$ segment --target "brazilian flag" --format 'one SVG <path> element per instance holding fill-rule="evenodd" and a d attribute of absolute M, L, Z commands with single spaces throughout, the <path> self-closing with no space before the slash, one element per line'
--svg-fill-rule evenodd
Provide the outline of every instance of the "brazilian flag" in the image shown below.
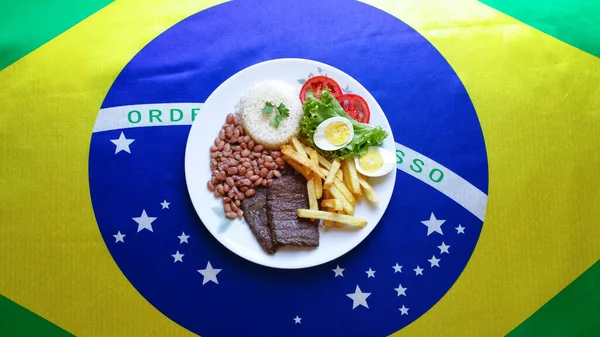
<path fill-rule="evenodd" d="M 600 78 L 600 4 L 596 1 L 437 0 L 295 1 L 259 0 L 211 1 L 108 0 L 3 1 L 0 12 L 0 336 L 561 336 L 598 336 L 600 329 Z M 389 120 L 396 143 L 397 177 L 394 194 L 381 223 L 364 242 L 339 259 L 308 269 L 288 271 L 262 267 L 241 259 L 222 246 L 201 224 L 188 197 L 183 169 L 185 146 L 191 124 L 210 117 L 202 114 L 202 104 L 225 79 L 253 64 L 280 58 L 306 58 L 334 66 L 353 76 L 374 95 Z M 326 70 L 319 68 L 297 80 L 301 82 Z"/>

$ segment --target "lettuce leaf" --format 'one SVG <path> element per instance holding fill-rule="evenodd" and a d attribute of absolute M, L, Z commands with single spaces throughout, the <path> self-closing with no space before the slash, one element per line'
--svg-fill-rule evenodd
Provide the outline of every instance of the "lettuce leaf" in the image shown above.
<path fill-rule="evenodd" d="M 388 135 L 380 126 L 376 127 L 358 122 L 349 116 L 343 109 L 337 100 L 331 94 L 326 88 L 321 93 L 320 99 L 316 99 L 312 93 L 309 93 L 302 107 L 304 114 L 301 121 L 299 133 L 302 138 L 306 139 L 310 146 L 318 149 L 322 154 L 330 159 L 346 159 L 364 155 L 370 146 L 379 146 Z M 335 151 L 323 151 L 317 148 L 314 143 L 313 136 L 319 124 L 332 117 L 342 117 L 351 121 L 354 131 L 354 139 L 345 147 Z"/>

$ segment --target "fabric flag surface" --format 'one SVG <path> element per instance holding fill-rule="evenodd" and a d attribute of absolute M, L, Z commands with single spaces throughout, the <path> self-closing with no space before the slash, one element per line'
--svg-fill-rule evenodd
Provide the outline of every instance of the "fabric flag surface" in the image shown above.
<path fill-rule="evenodd" d="M 545 335 L 594 336 L 600 329 L 600 262 L 600 179 L 597 174 L 600 158 L 600 45 L 582 32 L 600 32 L 599 25 L 592 18 L 600 6 L 584 1 L 577 5 L 555 0 L 534 9 L 497 1 L 280 1 L 270 0 L 202 1 L 96 1 L 74 6 L 59 1 L 51 5 L 8 5 L 0 48 L 6 51 L 0 60 L 0 184 L 0 335 L 93 336 L 308 336 L 454 336 Z M 239 257 L 220 244 L 205 228 L 190 201 L 183 166 L 190 125 L 210 118 L 201 107 L 223 80 L 256 63 L 281 58 L 303 58 L 322 62 L 347 72 L 371 92 L 387 116 L 395 139 L 397 176 L 391 203 L 375 230 L 356 248 L 332 262 L 306 269 L 286 270 L 263 267 Z M 298 83 L 325 73 L 320 67 L 298 79 Z M 218 235 L 226 235 L 231 225 L 223 216 Z M 566 19 L 574 12 L 581 16 L 579 26 Z"/>

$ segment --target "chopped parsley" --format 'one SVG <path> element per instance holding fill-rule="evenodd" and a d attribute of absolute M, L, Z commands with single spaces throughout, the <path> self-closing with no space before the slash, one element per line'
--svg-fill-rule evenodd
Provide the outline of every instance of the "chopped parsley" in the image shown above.
<path fill-rule="evenodd" d="M 262 110 L 262 112 L 273 117 L 270 119 L 270 124 L 276 128 L 278 128 L 281 121 L 289 116 L 289 109 L 281 102 L 278 107 L 274 105 L 270 102 L 265 102 L 265 106 Z"/>

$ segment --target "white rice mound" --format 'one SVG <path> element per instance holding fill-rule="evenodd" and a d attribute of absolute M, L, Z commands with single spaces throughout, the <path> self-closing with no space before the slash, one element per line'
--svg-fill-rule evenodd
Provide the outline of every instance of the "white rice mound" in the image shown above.
<path fill-rule="evenodd" d="M 270 149 L 276 149 L 289 142 L 291 138 L 298 133 L 301 119 L 303 115 L 301 103 L 297 93 L 293 86 L 277 80 L 267 80 L 256 83 L 243 94 L 236 108 L 236 112 L 242 126 L 245 130 L 247 134 L 257 142 Z M 278 107 L 282 102 L 289 110 L 289 116 L 282 119 L 277 129 L 269 123 L 273 116 L 261 112 L 267 101 Z"/>

